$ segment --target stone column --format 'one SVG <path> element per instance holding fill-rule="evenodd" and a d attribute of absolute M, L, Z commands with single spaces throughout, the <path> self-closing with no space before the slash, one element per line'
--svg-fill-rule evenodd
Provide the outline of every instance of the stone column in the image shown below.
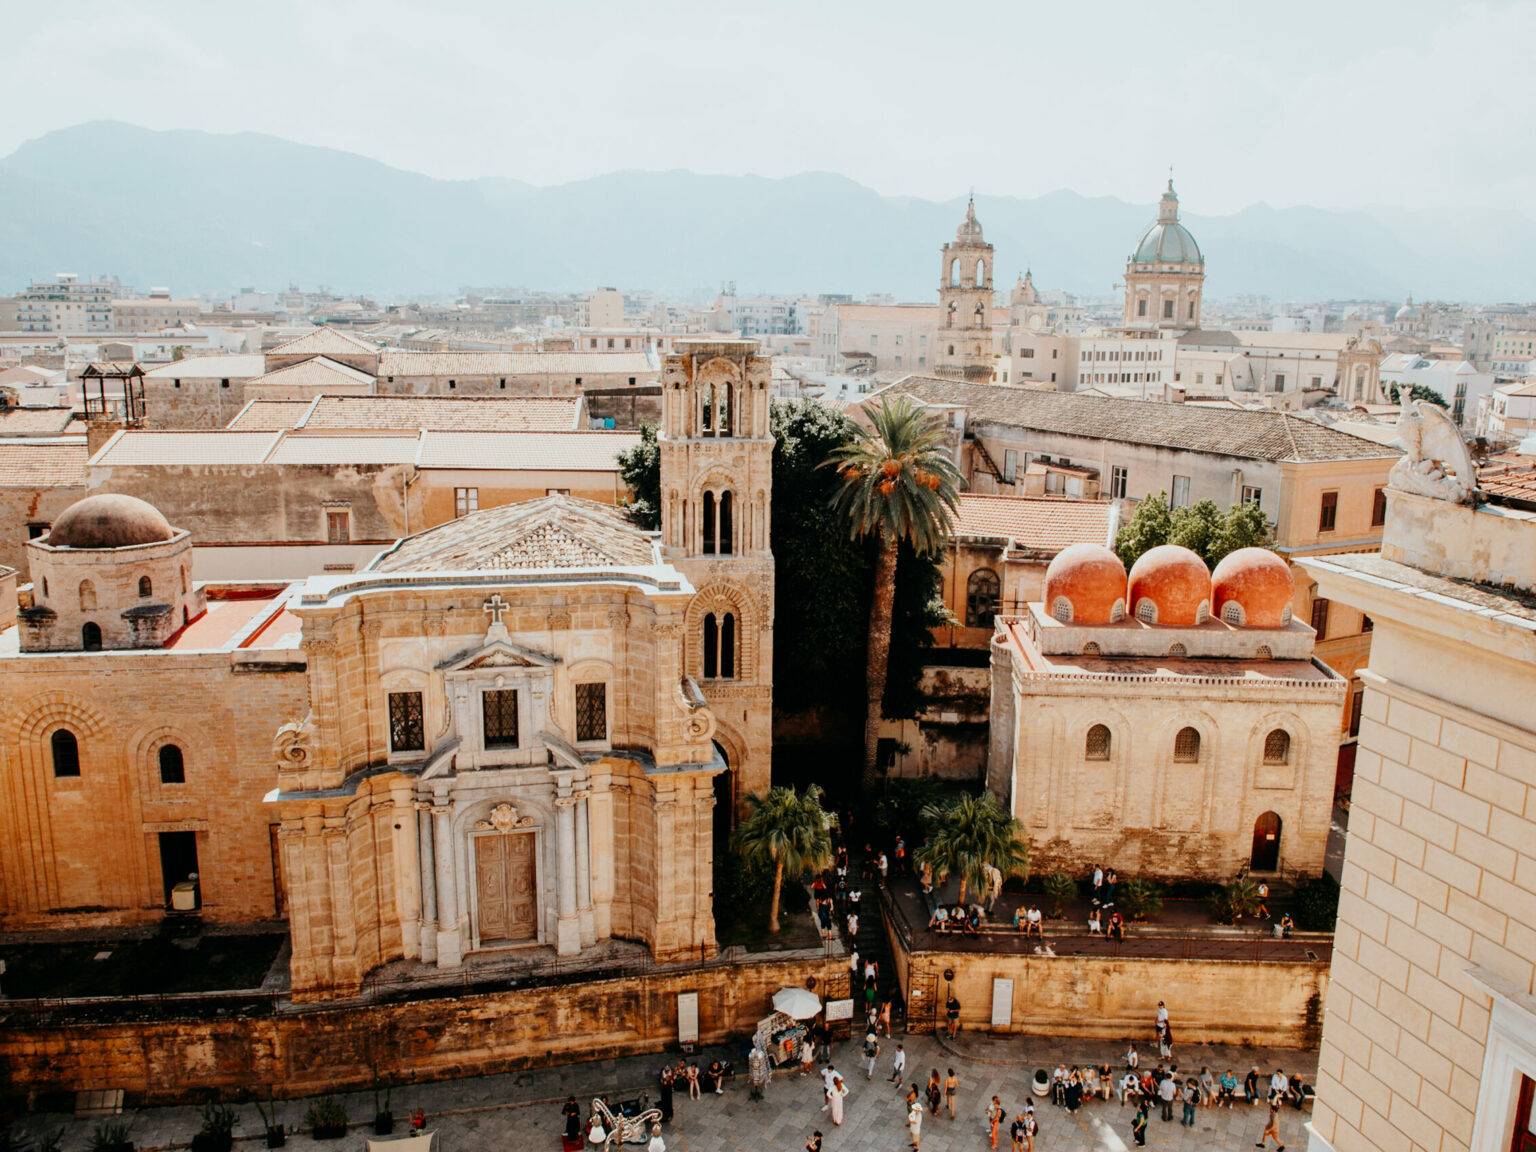
<path fill-rule="evenodd" d="M 438 931 L 436 937 L 436 959 L 439 967 L 458 967 L 462 961 L 462 941 L 455 861 L 456 854 L 451 825 L 452 807 L 448 802 L 439 802 L 432 807 L 434 850 L 437 872 Z"/>
<path fill-rule="evenodd" d="M 575 837 L 577 908 L 581 943 L 582 947 L 588 947 L 596 943 L 593 909 L 589 817 L 588 802 L 589 792 L 584 788 L 577 796 L 575 823 Z"/>
<path fill-rule="evenodd" d="M 437 865 L 434 852 L 433 819 L 430 803 L 418 803 L 416 813 L 419 845 L 421 898 L 420 957 L 425 962 L 435 961 L 437 953 L 437 913 L 436 880 Z"/>
<path fill-rule="evenodd" d="M 576 876 L 577 868 L 575 795 L 566 794 L 557 797 L 554 802 L 557 820 L 556 838 L 557 860 L 557 923 L 556 946 L 558 955 L 576 955 L 581 949 L 579 916 L 577 910 L 577 891 Z"/>

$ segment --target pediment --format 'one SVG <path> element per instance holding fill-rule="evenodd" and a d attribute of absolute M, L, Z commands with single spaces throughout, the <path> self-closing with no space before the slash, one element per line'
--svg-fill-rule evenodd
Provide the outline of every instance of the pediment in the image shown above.
<path fill-rule="evenodd" d="M 507 668 L 552 668 L 560 662 L 555 656 L 503 640 L 495 640 L 455 657 L 439 666 L 439 670 L 446 673 L 479 671 L 484 669 Z"/>

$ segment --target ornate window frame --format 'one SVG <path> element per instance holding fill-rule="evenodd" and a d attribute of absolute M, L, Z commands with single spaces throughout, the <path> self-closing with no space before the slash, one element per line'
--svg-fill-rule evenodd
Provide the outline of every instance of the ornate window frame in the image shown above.
<path fill-rule="evenodd" d="M 452 727 L 460 741 L 456 759 L 459 769 L 474 769 L 529 766 L 547 763 L 549 752 L 543 736 L 550 727 L 555 674 L 559 658 L 499 639 L 440 666 L 452 718 Z M 514 690 L 518 692 L 518 744 L 514 747 L 485 747 L 483 723 L 483 693 L 494 690 Z"/>

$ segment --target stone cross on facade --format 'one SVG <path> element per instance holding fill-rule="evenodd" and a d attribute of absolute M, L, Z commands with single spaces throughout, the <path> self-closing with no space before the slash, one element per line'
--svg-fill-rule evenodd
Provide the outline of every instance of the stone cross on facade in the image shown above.
<path fill-rule="evenodd" d="M 502 625 L 501 615 L 511 607 L 501 596 L 496 593 L 483 603 L 483 612 L 491 618 L 493 626 Z"/>

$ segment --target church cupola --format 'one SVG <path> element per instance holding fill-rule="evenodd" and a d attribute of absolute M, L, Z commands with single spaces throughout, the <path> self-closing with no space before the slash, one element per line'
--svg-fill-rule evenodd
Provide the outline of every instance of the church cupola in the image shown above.
<path fill-rule="evenodd" d="M 1171 176 L 1159 203 L 1155 222 L 1145 231 L 1127 262 L 1125 277 L 1124 324 L 1128 327 L 1165 329 L 1181 331 L 1199 328 L 1204 276 L 1204 257 L 1193 236 L 1180 221 L 1178 199 Z"/>

